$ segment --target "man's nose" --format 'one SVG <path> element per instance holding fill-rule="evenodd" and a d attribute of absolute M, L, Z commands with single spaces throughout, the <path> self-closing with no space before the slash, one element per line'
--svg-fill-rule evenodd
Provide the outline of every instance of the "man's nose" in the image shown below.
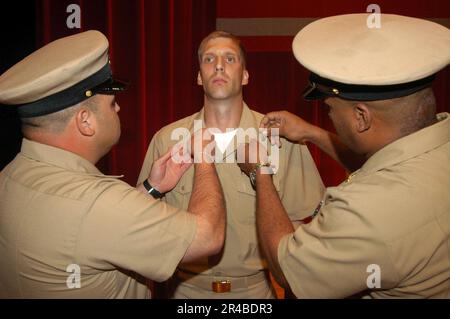
<path fill-rule="evenodd" d="M 223 64 L 223 60 L 222 58 L 218 58 L 217 61 L 216 65 L 215 66 L 215 71 L 218 72 L 222 72 L 224 71 Z"/>

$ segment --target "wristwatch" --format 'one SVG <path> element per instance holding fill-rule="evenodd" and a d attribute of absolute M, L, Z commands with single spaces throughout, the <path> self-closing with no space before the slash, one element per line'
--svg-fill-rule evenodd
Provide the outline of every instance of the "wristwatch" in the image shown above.
<path fill-rule="evenodd" d="M 266 164 L 258 163 L 257 163 L 255 167 L 249 174 L 250 181 L 253 188 L 256 189 L 256 178 L 257 170 L 262 167 L 269 167 L 271 166 L 270 163 L 264 163 Z"/>
<path fill-rule="evenodd" d="M 153 198 L 158 199 L 162 198 L 164 195 L 164 194 L 159 192 L 157 189 L 150 185 L 150 184 L 147 179 L 146 179 L 143 183 L 144 188 L 146 189 L 148 194 L 150 194 Z"/>

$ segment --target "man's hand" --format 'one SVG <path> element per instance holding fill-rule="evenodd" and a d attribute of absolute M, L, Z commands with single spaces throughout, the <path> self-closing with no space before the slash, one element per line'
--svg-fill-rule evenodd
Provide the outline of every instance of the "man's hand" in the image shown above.
<path fill-rule="evenodd" d="M 184 152 L 182 146 L 178 144 L 171 148 L 160 158 L 154 162 L 151 171 L 149 178 L 149 183 L 161 193 L 165 193 L 173 189 L 187 170 L 192 164 L 191 156 L 186 156 L 187 152 Z M 176 161 L 174 159 L 176 155 Z"/>
<path fill-rule="evenodd" d="M 318 128 L 299 117 L 293 114 L 286 111 L 269 112 L 262 120 L 260 124 L 260 128 L 265 128 L 269 130 L 267 133 L 269 137 L 273 134 L 273 136 L 279 135 L 284 137 L 294 142 L 303 143 L 311 138 L 316 132 Z M 278 134 L 275 133 L 275 131 L 271 132 L 271 129 L 279 129 Z"/>
<path fill-rule="evenodd" d="M 307 141 L 317 145 L 323 151 L 339 163 L 350 172 L 352 172 L 360 168 L 366 160 L 364 155 L 353 152 L 349 147 L 344 144 L 336 134 L 329 132 L 317 126 L 311 124 L 299 117 L 286 111 L 269 112 L 261 121 L 260 127 L 268 129 L 267 136 L 282 136 L 294 142 L 303 143 Z M 272 139 L 271 144 L 281 146 L 280 139 Z M 276 128 L 280 131 L 272 130 Z"/>

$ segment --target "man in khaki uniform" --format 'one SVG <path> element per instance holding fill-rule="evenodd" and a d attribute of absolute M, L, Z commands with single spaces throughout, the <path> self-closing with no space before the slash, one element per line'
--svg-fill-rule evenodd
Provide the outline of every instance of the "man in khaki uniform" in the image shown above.
<path fill-rule="evenodd" d="M 229 145 L 224 162 L 216 162 L 216 167 L 225 195 L 227 214 L 227 226 L 224 250 L 216 256 L 202 259 L 195 263 L 181 264 L 174 277 L 175 285 L 173 297 L 178 298 L 274 298 L 273 290 L 267 276 L 266 263 L 260 256 L 255 221 L 255 191 L 246 176 L 241 173 L 234 160 L 228 163 L 238 144 L 238 133 L 244 131 L 257 131 L 262 115 L 250 109 L 242 99 L 242 86 L 248 84 L 249 74 L 245 67 L 245 54 L 239 39 L 227 32 L 215 31 L 206 37 L 199 46 L 198 52 L 200 67 L 197 81 L 204 89 L 204 106 L 199 112 L 162 128 L 151 141 L 138 181 L 140 183 L 150 171 L 152 162 L 168 148 L 178 141 L 178 134 L 171 135 L 181 128 L 192 131 L 199 122 L 204 127 L 217 129 L 224 132 L 240 128 Z M 297 222 L 311 215 L 323 196 L 323 184 L 309 152 L 306 146 L 296 145 L 285 140 L 279 154 L 279 169 L 274 178 L 274 183 L 292 222 Z M 188 170 L 174 189 L 165 194 L 165 200 L 170 204 L 185 210 L 192 195 L 193 170 Z M 221 134 L 215 134 L 216 141 L 220 138 Z"/>
<path fill-rule="evenodd" d="M 191 166 L 190 157 L 181 162 L 172 160 L 172 152 L 167 152 L 155 162 L 149 176 L 136 189 L 119 180 L 120 176 L 104 176 L 94 165 L 118 140 L 120 135 L 119 106 L 115 100 L 115 92 L 123 90 L 125 85 L 112 79 L 108 56 L 108 41 L 99 31 L 88 31 L 55 41 L 35 52 L 14 66 L 0 77 L 0 104 L 16 105 L 22 120 L 23 140 L 21 152 L 0 174 L 0 298 L 144 298 L 150 296 L 144 277 L 159 281 L 166 280 L 174 271 L 179 261 L 191 261 L 204 256 L 217 253 L 223 245 L 225 226 L 224 199 L 214 166 L 205 162 L 195 164 L 193 194 L 186 211 L 169 205 L 159 200 L 160 194 L 173 188 L 183 173 Z"/>
<path fill-rule="evenodd" d="M 280 128 L 280 134 L 292 140 L 314 142 L 332 156 L 350 166 L 343 154 L 353 152 L 366 158 L 365 163 L 339 186 L 327 189 L 323 206 L 311 223 L 293 230 L 270 177 L 259 173 L 254 164 L 241 165 L 245 173 L 255 173 L 258 203 L 257 222 L 262 239 L 262 248 L 276 277 L 287 286 L 300 298 L 340 298 L 358 295 L 376 298 L 450 298 L 450 149 L 450 124 L 449 113 L 436 114 L 436 105 L 431 86 L 434 74 L 450 63 L 450 30 L 432 22 L 414 18 L 385 14 L 381 14 L 381 29 L 371 29 L 366 26 L 368 14 L 353 14 L 320 19 L 301 30 L 294 40 L 293 48 L 296 58 L 312 72 L 310 79 L 311 86 L 305 94 L 306 100 L 323 99 L 330 108 L 330 116 L 339 137 L 305 122 L 291 113 L 283 112 L 269 113 L 262 121 L 263 128 Z"/>

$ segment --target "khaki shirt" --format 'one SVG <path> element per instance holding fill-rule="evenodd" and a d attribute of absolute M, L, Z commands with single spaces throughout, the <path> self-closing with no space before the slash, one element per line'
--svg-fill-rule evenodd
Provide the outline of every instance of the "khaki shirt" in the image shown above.
<path fill-rule="evenodd" d="M 105 176 L 87 160 L 64 150 L 24 139 L 21 152 L 0 174 L 0 298 L 149 298 L 149 292 L 141 275 L 161 282 L 170 277 L 192 241 L 197 223 L 193 216 L 144 194 L 113 176 Z M 73 288 L 77 271 L 76 266 L 80 271 L 80 288 Z"/>
<path fill-rule="evenodd" d="M 438 114 L 438 123 L 395 141 L 377 152 L 345 182 L 337 187 L 328 188 L 325 197 L 325 202 L 318 216 L 309 225 L 301 225 L 294 234 L 285 236 L 280 242 L 278 256 L 281 267 L 295 295 L 301 298 L 341 298 L 361 293 L 376 298 L 398 297 L 403 298 L 418 298 L 427 297 L 450 298 L 450 119 L 447 114 Z"/>
<path fill-rule="evenodd" d="M 181 265 L 182 269 L 192 272 L 206 274 L 214 276 L 250 276 L 267 267 L 260 255 L 258 245 L 255 220 L 255 192 L 251 185 L 249 178 L 241 172 L 235 160 L 233 163 L 216 163 L 216 168 L 225 196 L 227 211 L 227 224 L 226 237 L 223 254 L 219 261 L 206 258 L 195 263 Z M 275 186 L 291 220 L 298 221 L 311 215 L 323 196 L 324 187 L 314 162 L 306 146 L 291 143 L 283 139 L 279 155 L 279 170 L 273 178 Z M 174 130 L 181 127 L 193 132 L 194 120 L 201 120 L 205 128 L 203 109 L 197 113 L 166 126 L 156 133 L 151 142 L 139 177 L 139 183 L 144 180 L 150 171 L 152 162 L 179 140 L 172 140 L 171 135 Z M 165 200 L 170 204 L 183 209 L 188 207 L 193 185 L 193 168 L 191 167 L 185 174 L 175 188 L 165 196 Z M 252 128 L 258 129 L 263 115 L 253 111 L 244 105 L 239 127 L 245 130 Z M 235 149 L 236 144 L 236 137 L 233 144 Z"/>

